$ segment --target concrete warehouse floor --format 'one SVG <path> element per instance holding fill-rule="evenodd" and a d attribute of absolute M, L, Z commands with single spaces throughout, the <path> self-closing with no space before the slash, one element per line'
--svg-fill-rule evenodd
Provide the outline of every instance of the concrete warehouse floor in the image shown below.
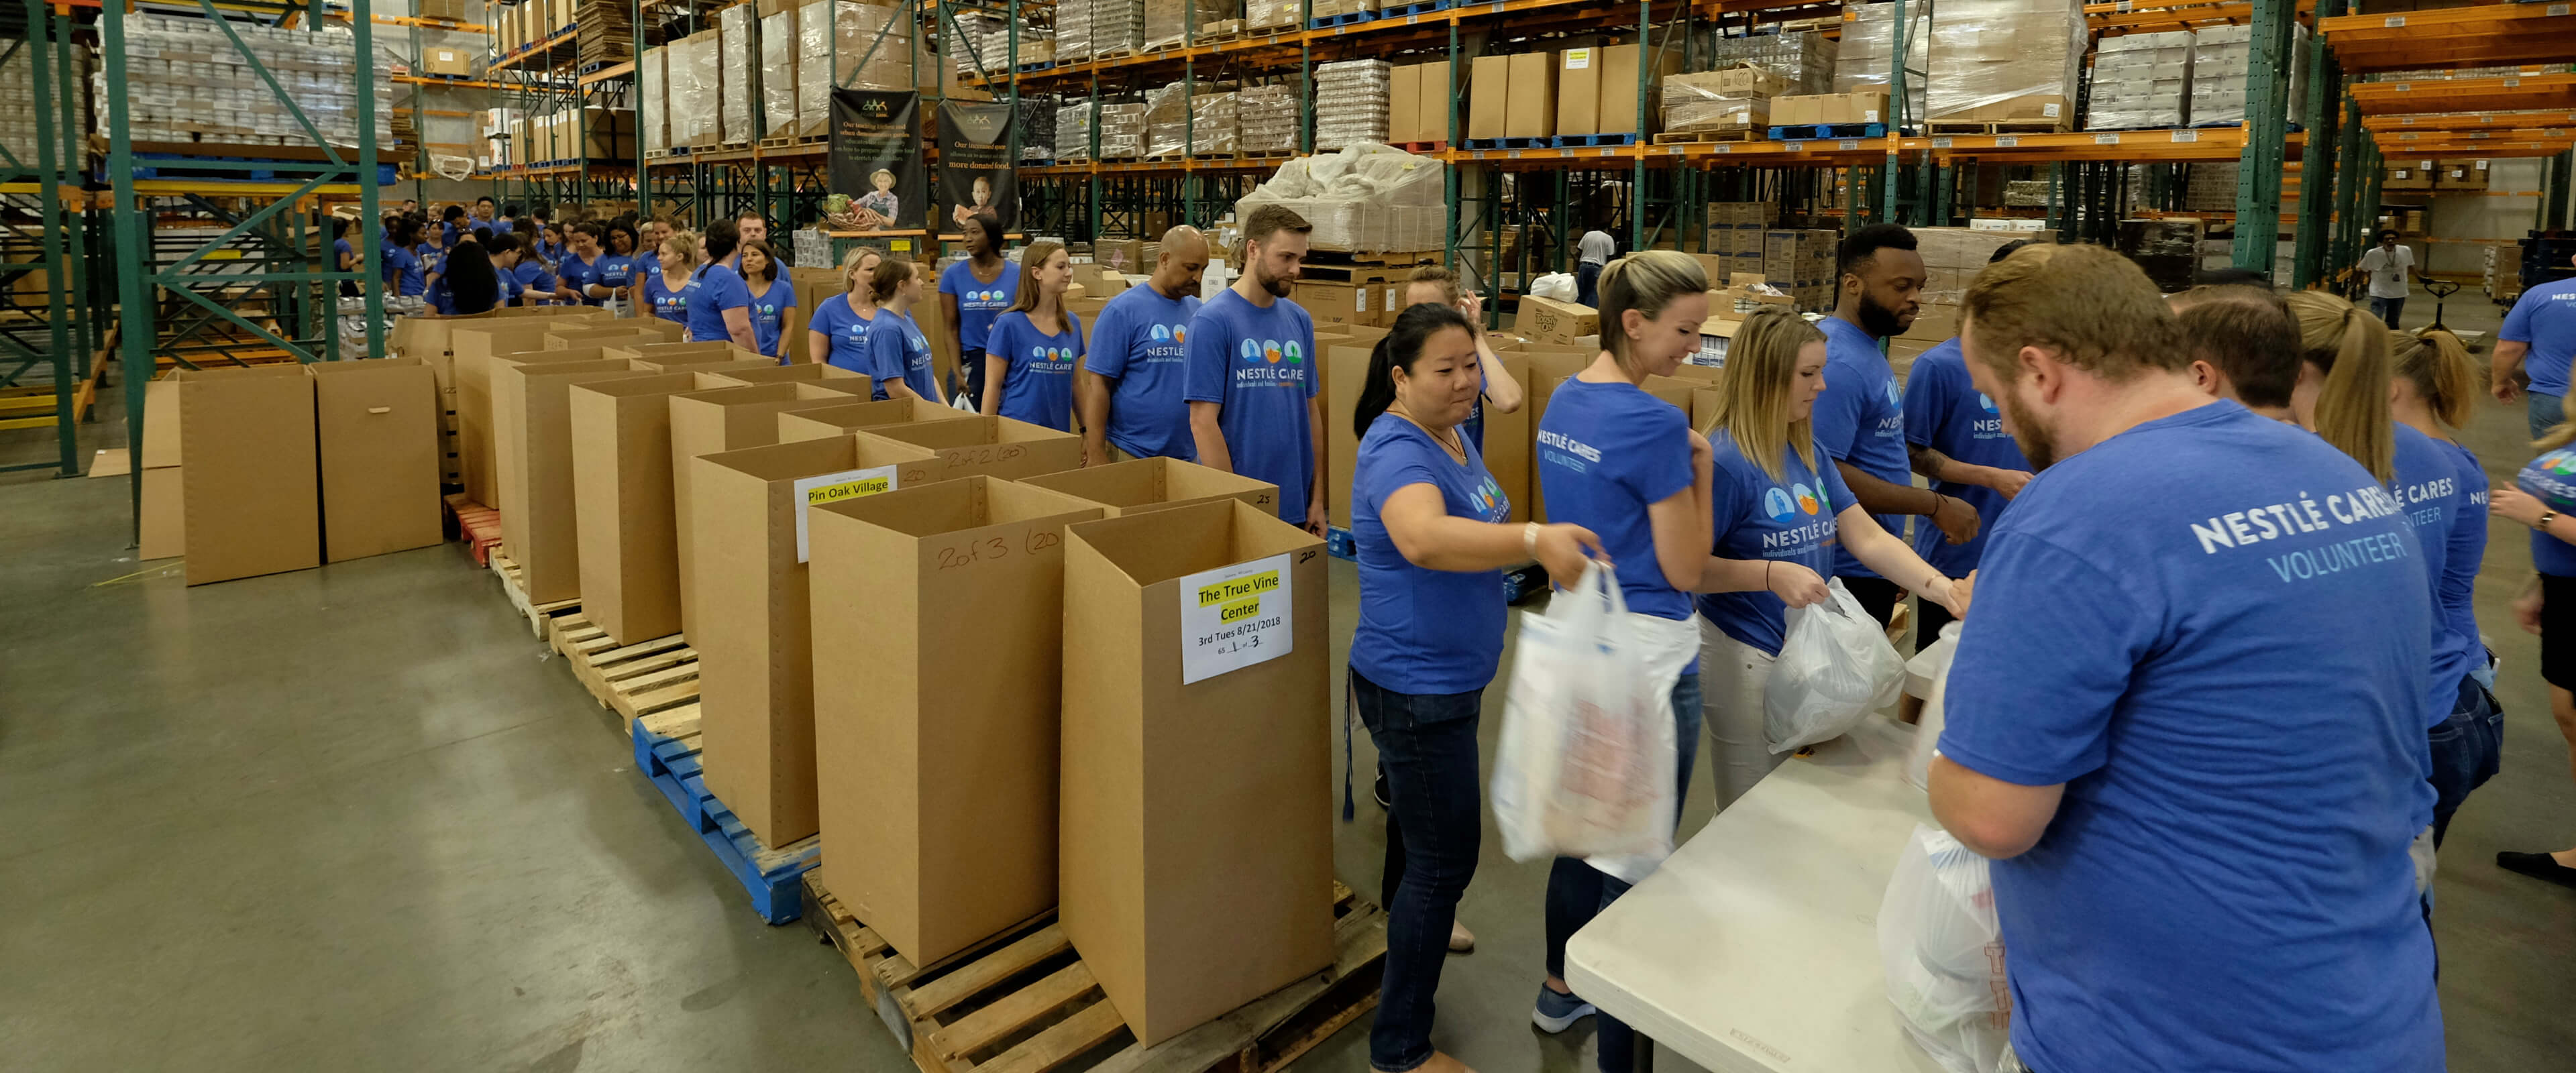
<path fill-rule="evenodd" d="M 0 816 L 0 1014 L 0 1050 L 11 1069 L 735 1070 L 775 1068 L 903 1073 L 910 1063 L 865 1007 L 847 963 L 803 928 L 760 925 L 735 883 L 632 767 L 625 739 L 454 545 L 187 591 L 170 568 L 132 575 L 125 482 L 0 476 L 0 605 Z M 2482 618 L 2504 660 L 2502 699 L 2509 713 L 2505 768 L 2460 815 L 2443 858 L 2437 918 L 2452 1069 L 2474 1073 L 2563 1068 L 2576 1045 L 2565 997 L 2576 992 L 2576 893 L 2498 871 L 2493 852 L 2576 844 L 2576 791 L 2535 670 L 2537 641 L 2512 625 L 2507 604 L 2530 570 L 2523 530 L 2498 524 L 2479 592 Z M 1538 977 L 1543 866 L 1508 862 L 1489 829 L 1483 866 L 1461 910 L 1481 948 L 1449 963 L 1436 1042 L 1486 1073 L 1589 1070 L 1591 1028 L 1544 1037 L 1527 1020 Z M 1337 829 L 1338 874 L 1374 897 L 1383 829 L 1363 783 L 1360 822 Z M 2488 405 L 2470 437 L 2499 480 L 2524 462 L 2520 410 Z M 1304 1069 L 1365 1071 L 1365 1020 L 1307 1057 Z M 1341 563 L 1333 572 L 1335 644 L 1345 645 L 1355 620 L 1355 575 Z M 0 436 L 0 463 L 42 459 L 51 430 Z M 2491 330 L 2497 310 L 2454 299 L 2453 326 Z M 121 422 L 84 427 L 83 442 L 121 443 Z M 1488 691 L 1487 742 L 1500 724 L 1500 688 Z M 1703 777 L 1686 830 L 1709 815 Z M 2407 320 L 2429 320 L 2432 302 L 2419 296 Z M 1363 734 L 1358 769 L 1374 762 Z"/>

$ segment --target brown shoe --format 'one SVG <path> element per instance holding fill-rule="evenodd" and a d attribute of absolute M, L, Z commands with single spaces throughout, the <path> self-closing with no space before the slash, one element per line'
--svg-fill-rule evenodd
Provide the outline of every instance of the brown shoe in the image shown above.
<path fill-rule="evenodd" d="M 1471 952 L 1475 946 L 1475 937 L 1464 925 L 1453 918 L 1453 924 L 1448 943 L 1448 950 L 1453 953 Z"/>
<path fill-rule="evenodd" d="M 1450 1055 L 1435 1050 L 1432 1056 L 1420 1065 L 1404 1073 L 1475 1073 L 1472 1069 Z M 1373 1073 L 1388 1073 L 1371 1066 Z"/>

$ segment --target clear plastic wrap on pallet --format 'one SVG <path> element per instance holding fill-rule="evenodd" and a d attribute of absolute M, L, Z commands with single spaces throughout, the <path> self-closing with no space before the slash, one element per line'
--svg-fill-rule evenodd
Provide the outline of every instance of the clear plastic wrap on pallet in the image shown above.
<path fill-rule="evenodd" d="M 640 91 L 644 116 L 640 136 L 646 151 L 660 151 L 670 147 L 670 118 L 668 114 L 666 61 L 668 54 L 668 45 L 651 49 L 643 53 L 639 67 Z"/>
<path fill-rule="evenodd" d="M 2096 129 L 2179 126 L 2184 122 L 2192 64 L 2193 33 L 2187 30 L 2103 37 L 2095 50 L 2087 111 L 2087 128 Z"/>
<path fill-rule="evenodd" d="M 1298 99 L 1295 90 L 1285 85 L 1265 85 L 1244 88 L 1237 95 L 1236 104 L 1241 152 L 1253 154 L 1296 151 L 1298 145 Z"/>
<path fill-rule="evenodd" d="M 1748 63 L 1770 70 L 1794 84 L 1789 93 L 1813 95 L 1835 92 L 1834 83 L 1841 47 L 1818 30 L 1794 33 L 1766 33 L 1743 36 L 1716 36 L 1712 42 L 1713 61 L 1706 65 L 1711 71 Z"/>
<path fill-rule="evenodd" d="M 325 142 L 354 147 L 359 139 L 355 38 L 346 27 L 333 26 L 317 31 L 260 26 L 254 23 L 229 24 L 240 39 L 239 47 L 209 20 L 137 13 L 126 24 L 126 78 L 112 90 L 126 101 L 130 135 L 137 141 L 261 145 L 310 144 L 312 137 L 278 95 L 293 101 Z M 380 45 L 376 50 L 373 135 L 380 144 L 392 140 L 391 85 L 383 78 L 400 61 Z M 104 71 L 91 71 L 85 85 L 93 98 L 111 93 Z M 274 93 L 250 63 L 253 57 L 278 85 Z M 32 67 L 32 61 L 21 57 L 1 66 Z"/>
<path fill-rule="evenodd" d="M 985 38 L 995 35 L 1007 36 L 1007 26 L 999 17 L 971 9 L 953 11 L 950 18 L 942 27 L 941 39 L 951 59 L 954 72 L 960 76 L 974 76 L 978 74 L 977 66 L 982 56 Z"/>
<path fill-rule="evenodd" d="M 2237 203 L 2239 164 L 2232 161 L 2217 162 L 2197 162 L 2188 165 L 2182 207 L 2185 212 L 2234 212 Z"/>
<path fill-rule="evenodd" d="M 1891 2 L 1848 3 L 1834 68 L 1832 92 L 1844 93 L 1887 88 L 1895 60 L 1895 4 Z M 1907 54 L 1905 66 L 1909 71 L 1909 87 L 1916 101 L 1922 101 L 1925 88 L 1923 77 L 1931 32 L 1932 3 L 1906 3 Z"/>
<path fill-rule="evenodd" d="M 2048 181 L 2044 179 L 2029 180 L 2010 180 L 2006 182 L 2002 195 L 2002 205 L 2006 207 L 2045 207 L 2048 203 Z"/>
<path fill-rule="evenodd" d="M 1246 0 L 1244 16 L 1248 32 L 1296 27 L 1300 24 L 1305 8 L 1304 0 Z"/>
<path fill-rule="evenodd" d="M 1045 161 L 1054 159 L 1059 100 L 1056 96 L 1040 94 L 1020 97 L 1018 109 L 1020 156 L 1021 161 Z"/>
<path fill-rule="evenodd" d="M 1023 27 L 1017 35 L 999 31 L 986 34 L 978 45 L 977 56 L 981 70 L 986 78 L 999 79 L 1018 66 L 1050 62 L 1055 58 L 1055 37 L 1051 31 Z"/>
<path fill-rule="evenodd" d="M 761 95 L 766 137 L 791 137 L 800 131 L 796 74 L 799 56 L 797 47 L 800 39 L 797 12 L 791 8 L 760 18 Z"/>
<path fill-rule="evenodd" d="M 2197 33 L 2193 55 L 2192 78 L 2186 121 L 2193 124 L 2241 123 L 2245 118 L 2247 75 L 2251 54 L 2251 28 L 2244 26 L 2206 27 Z M 2294 25 L 2286 114 L 2295 120 L 2303 104 L 2307 28 Z M 2434 77 L 2469 76 L 2467 71 L 2426 72 Z M 2502 73 L 2512 73 L 2515 68 L 2503 68 Z"/>
<path fill-rule="evenodd" d="M 1058 62 L 1083 62 L 1093 58 L 1092 18 L 1095 0 L 1060 0 L 1056 7 L 1056 32 L 1055 57 Z"/>
<path fill-rule="evenodd" d="M 836 65 L 840 82 L 850 88 L 894 91 L 913 90 L 915 54 L 910 26 L 896 9 L 869 4 L 815 0 L 798 9 L 802 57 L 798 69 L 798 113 L 805 136 L 821 135 L 828 127 L 834 75 L 823 59 L 837 52 Z"/>
<path fill-rule="evenodd" d="M 1091 57 L 1096 59 L 1133 54 L 1143 46 L 1145 19 L 1143 0 L 1089 0 Z"/>
<path fill-rule="evenodd" d="M 1378 252 L 1440 249 L 1444 239 L 1443 166 L 1437 161 L 1380 145 L 1354 147 L 1288 161 L 1235 206 L 1238 220 L 1262 204 L 1280 204 L 1300 214 L 1315 228 L 1309 239 L 1315 248 L 1342 251 Z"/>
<path fill-rule="evenodd" d="M 1925 117 L 1930 121 L 2062 123 L 2072 118 L 2088 33 L 2081 0 L 1942 0 L 1933 13 Z"/>
<path fill-rule="evenodd" d="M 1240 149 L 1238 93 L 1221 91 L 1192 100 L 1191 154 L 1202 156 L 1231 156 Z"/>
<path fill-rule="evenodd" d="M 1054 159 L 1060 163 L 1089 161 L 1090 157 L 1090 137 L 1094 122 L 1091 100 L 1084 99 L 1058 108 L 1054 116 Z"/>
<path fill-rule="evenodd" d="M 717 12 L 720 87 L 719 140 L 729 143 L 747 142 L 753 137 L 753 107 L 755 96 L 752 72 L 757 56 L 754 9 L 752 4 L 737 4 Z"/>
<path fill-rule="evenodd" d="M 1102 160 L 1135 159 L 1146 154 L 1147 105 L 1142 103 L 1100 105 L 1097 125 L 1099 132 L 1099 155 Z"/>
<path fill-rule="evenodd" d="M 1721 93 L 1689 76 L 1669 76 L 1659 85 L 1660 117 L 1664 131 L 1679 133 L 1724 131 L 1768 126 L 1770 101 L 1765 98 Z"/>
<path fill-rule="evenodd" d="M 1146 135 L 1144 155 L 1148 157 L 1177 156 L 1190 151 L 1190 127 L 1195 101 L 1206 98 L 1218 92 L 1216 84 L 1208 82 L 1187 83 L 1175 82 L 1147 92 L 1145 117 Z"/>
<path fill-rule="evenodd" d="M 1382 60 L 1356 60 L 1319 65 L 1316 70 L 1315 148 L 1326 151 L 1383 143 L 1389 138 L 1389 112 L 1392 89 L 1392 65 Z"/>
<path fill-rule="evenodd" d="M 690 146 L 700 141 L 702 130 L 712 138 L 712 98 L 701 75 L 701 34 L 672 40 L 665 46 L 666 108 L 669 115 L 669 135 L 673 146 Z M 706 56 L 704 70 L 712 77 L 712 56 Z"/>
<path fill-rule="evenodd" d="M 1243 18 L 1243 0 L 1144 0 L 1142 48 L 1148 50 L 1186 44 L 1193 27 L 1202 30 L 1214 22 Z"/>

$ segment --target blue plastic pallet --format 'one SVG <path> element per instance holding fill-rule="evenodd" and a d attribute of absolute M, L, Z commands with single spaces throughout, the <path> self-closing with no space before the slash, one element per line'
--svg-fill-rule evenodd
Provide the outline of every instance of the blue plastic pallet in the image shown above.
<path fill-rule="evenodd" d="M 1560 135 L 1553 138 L 1558 148 L 1606 147 L 1625 146 L 1636 144 L 1637 135 L 1632 133 L 1615 134 Z"/>
<path fill-rule="evenodd" d="M 1347 560 L 1355 560 L 1355 542 L 1351 530 L 1337 526 L 1329 526 L 1326 533 L 1326 550 L 1331 556 Z"/>
<path fill-rule="evenodd" d="M 1023 74 L 1033 73 L 1050 69 L 1055 65 L 1053 60 L 1022 64 L 1017 67 L 1017 72 Z"/>
<path fill-rule="evenodd" d="M 1436 2 L 1415 3 L 1383 7 L 1376 15 L 1379 20 L 1415 15 L 1426 14 L 1448 9 L 1453 6 L 1450 0 L 1436 0 Z"/>
<path fill-rule="evenodd" d="M 1812 140 L 1844 138 L 1884 137 L 1888 131 L 1885 123 L 1848 123 L 1844 124 L 1816 124 L 1773 126 L 1768 129 L 1768 137 L 1772 140 Z"/>
<path fill-rule="evenodd" d="M 1510 150 L 1554 148 L 1556 139 L 1549 137 L 1505 137 L 1507 138 L 1465 139 L 1465 146 L 1471 150 Z"/>
<path fill-rule="evenodd" d="M 802 877 L 819 863 L 819 836 L 810 836 L 775 850 L 764 847 L 726 806 L 704 787 L 696 738 L 674 739 L 649 730 L 646 718 L 633 721 L 631 733 L 637 765 L 749 893 L 755 912 L 772 925 L 794 922 L 803 916 Z"/>
<path fill-rule="evenodd" d="M 1315 30 L 1326 29 L 1372 21 L 1379 17 L 1377 12 L 1358 12 L 1345 14 L 1313 18 L 1309 22 L 1309 28 Z"/>

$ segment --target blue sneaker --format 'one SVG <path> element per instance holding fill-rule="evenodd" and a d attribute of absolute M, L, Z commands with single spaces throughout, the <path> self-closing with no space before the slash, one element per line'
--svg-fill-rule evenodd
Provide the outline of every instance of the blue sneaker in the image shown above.
<path fill-rule="evenodd" d="M 1560 993 L 1542 984 L 1533 1013 L 1533 1023 L 1542 1030 L 1551 1034 L 1561 1033 L 1581 1019 L 1598 1012 L 1593 1005 L 1570 993 Z"/>

